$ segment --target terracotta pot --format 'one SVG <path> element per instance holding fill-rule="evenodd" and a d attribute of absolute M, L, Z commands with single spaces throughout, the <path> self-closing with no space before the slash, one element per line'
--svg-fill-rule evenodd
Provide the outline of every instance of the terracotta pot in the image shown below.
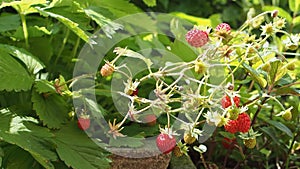
<path fill-rule="evenodd" d="M 112 159 L 111 168 L 112 169 L 167 169 L 168 166 L 171 158 L 171 153 L 167 154 L 157 154 L 157 152 L 153 152 L 150 150 L 145 150 L 141 151 L 141 150 L 121 148 L 113 150 L 119 152 L 117 153 L 118 155 L 113 154 L 110 158 Z M 134 156 L 135 157 L 144 157 L 142 158 L 130 158 Z"/>

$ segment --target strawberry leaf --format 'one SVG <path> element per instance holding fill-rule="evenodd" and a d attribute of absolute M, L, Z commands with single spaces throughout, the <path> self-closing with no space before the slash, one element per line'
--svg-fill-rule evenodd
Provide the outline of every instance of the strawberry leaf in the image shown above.
<path fill-rule="evenodd" d="M 107 158 L 107 153 L 104 153 L 100 146 L 94 142 L 83 132 L 78 129 L 76 123 L 71 123 L 71 125 L 67 125 L 63 126 L 59 131 L 54 132 L 55 138 L 55 142 L 57 145 L 56 149 L 59 156 L 66 164 L 72 168 L 83 169 L 89 168 L 90 169 L 95 169 L 99 168 L 103 169 L 111 167 L 109 165 L 110 160 Z"/>
<path fill-rule="evenodd" d="M 7 53 L 3 48 L 3 46 L 0 46 L 0 82 L 1 80 L 0 87 L 0 91 L 5 90 L 10 91 L 14 90 L 15 91 L 19 91 L 23 90 L 24 91 L 29 90 L 32 86 L 33 82 L 33 78 L 31 77 L 30 76 L 26 69 L 16 60 Z"/>
<path fill-rule="evenodd" d="M 42 165 L 46 168 L 54 168 L 50 161 L 54 161 L 57 160 L 57 156 L 51 149 L 49 142 L 53 136 L 48 129 L 36 125 L 37 121 L 31 117 L 22 117 L 16 116 L 6 109 L 2 109 L 0 112 L 0 119 L 5 119 L 5 125 L 0 126 L 2 132 L 0 132 L 0 136 L 3 141 L 16 145 L 21 148 L 30 153 L 34 159 L 38 161 Z"/>
<path fill-rule="evenodd" d="M 42 96 L 44 95 L 38 94 L 35 90 L 32 94 L 32 98 L 31 99 L 33 103 L 33 110 L 35 110 L 37 114 L 43 123 L 45 125 L 49 127 L 50 128 L 60 128 L 61 124 L 65 122 L 67 117 L 68 110 L 66 106 L 67 104 L 63 99 L 62 97 L 56 94 L 52 94 L 48 96 L 44 97 Z"/>

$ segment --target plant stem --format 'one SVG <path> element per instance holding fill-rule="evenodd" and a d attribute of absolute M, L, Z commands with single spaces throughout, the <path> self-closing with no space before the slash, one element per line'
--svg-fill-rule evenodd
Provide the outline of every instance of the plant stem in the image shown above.
<path fill-rule="evenodd" d="M 25 14 L 24 15 L 21 11 L 20 14 L 22 25 L 23 31 L 25 42 L 25 46 L 28 50 L 29 48 L 28 33 L 27 25 L 26 21 Z"/>
<path fill-rule="evenodd" d="M 66 44 L 70 33 L 70 29 L 66 28 L 67 30 L 66 29 L 66 34 L 63 40 L 62 46 L 61 47 L 54 62 L 54 65 L 56 65 L 58 61 L 58 60 L 60 57 L 65 47 L 65 43 Z"/>
<path fill-rule="evenodd" d="M 285 169 L 288 169 L 289 167 L 288 168 L 289 164 L 289 157 L 291 153 L 293 146 L 296 140 L 300 133 L 299 132 L 299 127 L 297 127 L 296 133 L 297 133 L 295 137 L 294 135 L 294 137 L 288 151 L 284 164 L 285 164 Z"/>
<path fill-rule="evenodd" d="M 203 164 L 205 169 L 209 169 L 206 163 L 202 153 L 200 153 L 200 158 Z"/>

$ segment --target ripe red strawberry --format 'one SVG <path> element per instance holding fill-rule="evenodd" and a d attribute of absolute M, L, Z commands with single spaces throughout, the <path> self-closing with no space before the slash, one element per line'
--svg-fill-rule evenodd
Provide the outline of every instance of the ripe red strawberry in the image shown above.
<path fill-rule="evenodd" d="M 240 133 L 241 132 L 245 133 L 249 131 L 251 124 L 251 120 L 248 114 L 244 112 L 244 113 L 239 114 L 239 115 L 236 121 L 237 121 L 237 129 Z"/>
<path fill-rule="evenodd" d="M 87 116 L 82 115 L 82 116 L 79 117 L 77 123 L 78 127 L 82 130 L 87 130 L 90 126 L 90 118 Z"/>
<path fill-rule="evenodd" d="M 235 142 L 236 144 L 236 138 L 231 139 L 224 137 L 222 141 L 222 144 L 225 149 L 233 149 L 234 147 Z"/>
<path fill-rule="evenodd" d="M 192 46 L 195 47 L 200 47 L 204 45 L 208 42 L 208 36 L 207 32 L 206 32 L 202 30 L 197 29 L 193 29 L 189 31 L 188 31 L 185 37 L 187 42 Z"/>
<path fill-rule="evenodd" d="M 229 24 L 225 23 L 220 23 L 222 24 L 217 25 L 216 30 L 219 31 L 223 31 L 230 32 L 231 28 Z"/>
<path fill-rule="evenodd" d="M 175 137 L 172 136 L 164 133 L 160 133 L 156 139 L 156 144 L 158 148 L 162 153 L 166 154 L 172 151 L 176 145 L 176 141 Z"/>
<path fill-rule="evenodd" d="M 143 118 L 143 122 L 145 123 L 149 126 L 154 126 L 156 123 L 156 116 L 153 114 L 149 114 L 147 115 Z"/>
<path fill-rule="evenodd" d="M 234 134 L 234 133 L 238 132 L 237 121 L 238 120 L 230 120 L 227 122 L 228 123 L 224 125 L 224 127 L 226 131 Z"/>
<path fill-rule="evenodd" d="M 228 95 L 224 95 L 221 101 L 222 106 L 224 109 L 232 105 L 230 97 Z M 240 98 L 238 96 L 234 96 L 233 100 L 237 108 L 238 106 L 239 108 Z"/>

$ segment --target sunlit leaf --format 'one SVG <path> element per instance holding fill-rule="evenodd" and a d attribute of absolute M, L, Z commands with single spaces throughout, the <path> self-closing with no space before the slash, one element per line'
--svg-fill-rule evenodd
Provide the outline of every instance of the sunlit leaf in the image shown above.
<path fill-rule="evenodd" d="M 0 44 L 0 49 L 1 49 L 11 55 L 21 60 L 27 67 L 30 73 L 31 73 L 35 74 L 45 67 L 45 65 L 36 57 L 32 54 L 27 51 L 27 50 L 20 48 L 15 47 L 13 46 Z"/>
<path fill-rule="evenodd" d="M 85 133 L 78 129 L 76 123 L 72 123 L 64 126 L 59 130 L 53 133 L 56 135 L 54 142 L 58 145 L 56 149 L 59 156 L 66 164 L 68 166 L 72 168 L 83 169 L 89 168 L 90 169 L 109 169 L 109 160 L 106 153 L 104 153 L 100 146 L 91 140 Z"/>
<path fill-rule="evenodd" d="M 56 19 L 62 23 L 66 26 L 78 36 L 86 42 L 89 42 L 89 37 L 86 32 L 78 27 L 78 23 L 76 23 L 69 19 L 61 15 L 50 12 L 47 11 L 39 7 L 35 7 L 39 12 L 41 15 L 48 16 L 52 17 Z"/>

